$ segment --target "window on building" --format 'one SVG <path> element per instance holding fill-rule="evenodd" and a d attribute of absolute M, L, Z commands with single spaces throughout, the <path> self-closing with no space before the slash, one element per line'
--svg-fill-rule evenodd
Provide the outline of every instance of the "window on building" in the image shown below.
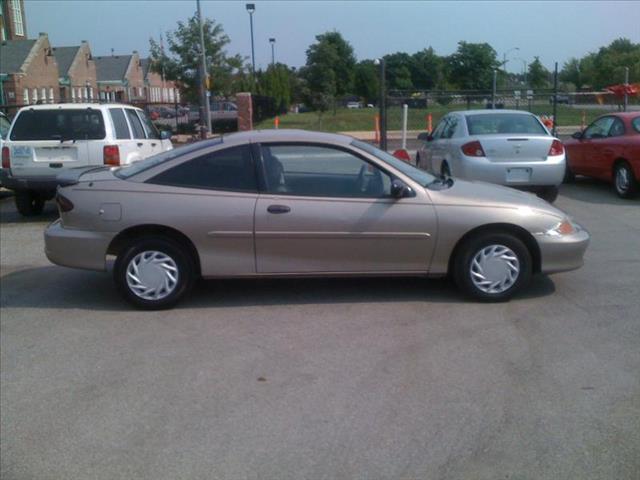
<path fill-rule="evenodd" d="M 169 94 L 169 100 L 172 104 L 174 101 L 174 93 L 173 89 L 170 89 L 168 90 Z"/>
<path fill-rule="evenodd" d="M 41 89 L 41 99 L 44 104 L 47 100 L 47 94 L 46 89 L 47 88 L 43 87 Z"/>
<path fill-rule="evenodd" d="M 76 100 L 76 93 L 74 88 L 71 88 L 71 99 L 74 104 Z"/>
<path fill-rule="evenodd" d="M 20 0 L 12 0 L 11 5 L 13 12 L 13 17 L 14 31 L 15 35 L 21 36 L 25 36 L 23 23 L 22 10 Z"/>
<path fill-rule="evenodd" d="M 54 103 L 54 91 L 53 87 L 50 87 L 49 90 L 49 103 Z"/>
<path fill-rule="evenodd" d="M 89 87 L 89 98 L 92 102 L 94 98 L 94 96 L 93 87 Z"/>
<path fill-rule="evenodd" d="M 177 88 L 175 92 L 176 96 L 176 102 L 179 103 L 180 103 L 180 92 Z"/>
<path fill-rule="evenodd" d="M 26 88 L 24 88 L 23 91 L 23 103 L 24 105 L 28 105 L 29 103 L 29 90 Z"/>
<path fill-rule="evenodd" d="M 34 88 L 32 92 L 33 102 L 33 103 L 37 103 L 38 101 L 38 92 L 37 88 Z"/>

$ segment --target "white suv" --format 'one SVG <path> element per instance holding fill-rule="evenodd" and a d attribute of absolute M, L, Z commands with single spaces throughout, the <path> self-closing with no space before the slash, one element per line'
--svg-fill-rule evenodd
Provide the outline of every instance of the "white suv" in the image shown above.
<path fill-rule="evenodd" d="M 58 184 L 57 175 L 70 168 L 98 166 L 114 166 L 125 165 L 173 148 L 169 132 L 158 132 L 143 110 L 130 105 L 114 104 L 50 104 L 24 107 L 19 110 L 11 125 L 6 142 L 2 149 L 2 159 L 1 184 L 7 188 L 14 190 L 17 209 L 23 215 L 28 216 L 40 214 L 46 200 L 53 198 Z"/>

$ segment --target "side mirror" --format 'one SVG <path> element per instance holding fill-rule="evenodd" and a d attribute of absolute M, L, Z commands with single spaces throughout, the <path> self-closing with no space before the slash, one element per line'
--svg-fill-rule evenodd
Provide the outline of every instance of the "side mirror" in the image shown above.
<path fill-rule="evenodd" d="M 160 133 L 160 139 L 162 140 L 166 140 L 171 139 L 172 135 L 172 132 L 167 130 L 162 130 Z"/>
<path fill-rule="evenodd" d="M 433 139 L 432 135 L 430 133 L 426 132 L 423 132 L 418 135 L 418 140 L 420 140 L 424 142 L 431 142 Z"/>
<path fill-rule="evenodd" d="M 581 139 L 583 135 L 582 132 L 579 131 L 574 133 L 573 132 L 572 137 L 573 139 L 577 139 L 577 140 Z"/>
<path fill-rule="evenodd" d="M 397 199 L 414 196 L 413 190 L 400 179 L 394 179 L 391 184 L 391 193 L 390 191 L 392 197 Z"/>

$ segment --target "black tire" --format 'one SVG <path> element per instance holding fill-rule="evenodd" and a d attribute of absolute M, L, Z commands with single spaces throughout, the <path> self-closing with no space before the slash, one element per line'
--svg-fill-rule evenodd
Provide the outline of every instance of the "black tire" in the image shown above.
<path fill-rule="evenodd" d="M 507 300 L 529 283 L 532 273 L 532 261 L 530 252 L 522 241 L 512 234 L 506 233 L 483 233 L 466 240 L 457 251 L 453 266 L 453 277 L 456 284 L 465 294 L 474 299 L 486 302 L 499 302 Z M 493 246 L 500 246 L 508 248 L 514 253 L 519 265 L 519 271 L 512 284 L 503 291 L 493 293 L 484 291 L 473 282 L 472 275 L 472 263 L 475 256 L 485 249 Z"/>
<path fill-rule="evenodd" d="M 549 203 L 553 203 L 557 199 L 559 192 L 559 188 L 556 186 L 549 187 L 544 187 L 538 192 L 538 196 Z"/>
<path fill-rule="evenodd" d="M 626 161 L 621 161 L 615 164 L 613 174 L 613 180 L 614 188 L 619 197 L 626 199 L 632 198 L 638 193 L 638 181 L 635 177 L 632 168 Z M 619 175 L 626 175 L 627 182 L 622 181 L 619 177 Z"/>
<path fill-rule="evenodd" d="M 127 301 L 139 308 L 149 310 L 167 309 L 173 306 L 185 296 L 194 284 L 196 268 L 194 260 L 185 248 L 176 241 L 163 236 L 148 236 L 138 238 L 130 242 L 117 256 L 113 270 L 114 280 L 117 288 Z M 172 260 L 177 270 L 177 279 L 171 292 L 162 298 L 156 299 L 143 298 L 132 289 L 127 280 L 128 275 L 127 270 L 131 261 L 144 252 L 160 252 Z"/>
<path fill-rule="evenodd" d="M 15 204 L 18 211 L 22 216 L 29 217 L 35 216 L 41 214 L 44 208 L 45 200 L 41 195 L 32 191 L 24 190 L 22 191 L 16 191 L 14 195 Z"/>
<path fill-rule="evenodd" d="M 574 183 L 575 181 L 575 175 L 572 171 L 570 167 L 568 157 L 566 157 L 566 163 L 565 172 L 563 180 L 563 183 Z"/>
<path fill-rule="evenodd" d="M 442 165 L 441 163 L 441 173 L 442 175 L 447 177 L 451 177 L 451 171 L 449 166 L 447 162 L 446 161 L 443 161 Z"/>

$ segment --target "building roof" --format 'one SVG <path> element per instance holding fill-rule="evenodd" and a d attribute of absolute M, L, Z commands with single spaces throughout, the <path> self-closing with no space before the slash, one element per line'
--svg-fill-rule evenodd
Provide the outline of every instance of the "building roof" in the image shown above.
<path fill-rule="evenodd" d="M 119 55 L 115 56 L 92 57 L 95 62 L 98 82 L 103 81 L 124 81 L 126 72 L 132 57 L 132 55 Z"/>
<path fill-rule="evenodd" d="M 53 52 L 57 62 L 59 71 L 59 76 L 62 77 L 68 76 L 68 72 L 81 46 L 72 46 L 70 47 L 57 47 L 53 48 Z"/>
<path fill-rule="evenodd" d="M 143 76 L 146 80 L 147 74 L 148 74 L 150 70 L 151 64 L 152 63 L 150 58 L 142 58 L 141 60 L 141 64 L 143 72 Z"/>
<path fill-rule="evenodd" d="M 38 40 L 9 40 L 3 41 L 0 45 L 0 73 L 6 74 L 19 72 L 32 49 L 37 41 Z"/>

